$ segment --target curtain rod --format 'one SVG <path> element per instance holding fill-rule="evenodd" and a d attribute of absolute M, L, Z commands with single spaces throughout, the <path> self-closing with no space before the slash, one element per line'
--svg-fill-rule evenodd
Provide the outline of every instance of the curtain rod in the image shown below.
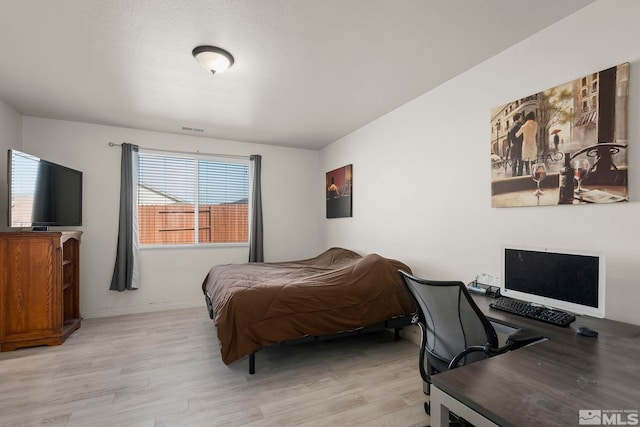
<path fill-rule="evenodd" d="M 193 154 L 210 156 L 226 158 L 245 159 L 250 159 L 250 156 L 246 156 L 225 154 L 208 153 L 204 152 L 197 151 L 193 152 L 185 151 L 171 150 L 150 148 L 142 147 L 138 147 L 144 150 L 170 153 L 187 154 L 193 155 Z M 110 142 L 107 144 L 111 147 L 123 145 L 119 143 Z"/>

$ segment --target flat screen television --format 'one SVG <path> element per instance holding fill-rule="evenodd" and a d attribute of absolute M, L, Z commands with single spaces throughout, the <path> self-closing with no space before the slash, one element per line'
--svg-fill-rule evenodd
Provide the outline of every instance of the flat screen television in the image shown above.
<path fill-rule="evenodd" d="M 82 172 L 24 153 L 11 148 L 8 152 L 8 226 L 14 228 L 32 227 L 38 230 L 46 229 L 51 226 L 82 226 Z"/>
<path fill-rule="evenodd" d="M 505 296 L 567 311 L 577 314 L 604 317 L 605 313 L 605 258 L 603 254 L 587 252 L 519 247 L 505 247 L 503 255 L 502 294 Z"/>

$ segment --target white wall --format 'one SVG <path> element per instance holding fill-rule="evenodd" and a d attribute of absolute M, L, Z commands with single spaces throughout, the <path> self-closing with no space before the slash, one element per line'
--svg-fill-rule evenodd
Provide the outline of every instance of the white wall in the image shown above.
<path fill-rule="evenodd" d="M 8 201 L 7 188 L 7 150 L 13 148 L 17 149 L 21 148 L 22 142 L 22 116 L 0 99 L 0 231 L 4 231 L 8 230 L 7 223 L 7 205 Z"/>
<path fill-rule="evenodd" d="M 120 158 L 120 147 L 109 147 L 108 142 L 130 142 L 142 147 L 211 153 L 245 155 L 262 154 L 262 175 L 265 261 L 284 260 L 314 256 L 322 250 L 318 226 L 323 214 L 322 200 L 308 190 L 317 186 L 316 178 L 319 173 L 319 152 L 146 131 L 30 117 L 24 117 L 23 151 L 83 171 L 83 217 L 81 253 L 81 311 L 83 318 L 195 306 L 205 307 L 201 287 L 202 282 L 210 267 L 217 264 L 247 262 L 248 247 L 157 249 L 142 250 L 140 256 L 141 283 L 138 290 L 119 293 L 109 289 L 114 264 L 118 225 Z"/>
<path fill-rule="evenodd" d="M 512 244 L 596 251 L 603 252 L 607 258 L 606 317 L 640 325 L 640 193 L 637 183 L 640 176 L 640 148 L 638 118 L 640 98 L 640 28 L 637 24 L 640 2 L 633 0 L 611 2 L 602 0 L 595 3 L 336 142 L 322 151 L 322 166 L 319 181 L 324 179 L 323 172 L 353 162 L 353 219 L 324 219 L 325 246 L 346 246 L 362 253 L 375 252 L 404 261 L 420 276 L 436 279 L 472 280 L 479 273 L 501 274 L 501 245 Z M 629 176 L 630 204 L 496 209 L 490 207 L 489 140 L 490 136 L 489 113 L 491 108 L 624 62 L 630 62 L 629 145 Z M 434 58 L 434 68 L 440 59 Z"/>

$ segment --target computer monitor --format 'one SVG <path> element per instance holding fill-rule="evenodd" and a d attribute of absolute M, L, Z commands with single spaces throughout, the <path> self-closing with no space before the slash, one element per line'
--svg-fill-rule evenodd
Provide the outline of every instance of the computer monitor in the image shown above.
<path fill-rule="evenodd" d="M 502 294 L 509 297 L 556 308 L 578 314 L 604 318 L 605 312 L 605 258 L 603 254 L 589 252 L 519 247 L 503 247 Z"/>

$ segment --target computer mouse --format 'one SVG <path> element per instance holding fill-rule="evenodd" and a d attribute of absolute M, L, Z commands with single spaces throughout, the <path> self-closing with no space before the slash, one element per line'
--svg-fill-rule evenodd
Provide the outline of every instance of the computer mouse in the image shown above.
<path fill-rule="evenodd" d="M 576 334 L 588 337 L 596 337 L 598 336 L 598 332 L 588 327 L 584 326 L 580 326 L 576 328 Z"/>

